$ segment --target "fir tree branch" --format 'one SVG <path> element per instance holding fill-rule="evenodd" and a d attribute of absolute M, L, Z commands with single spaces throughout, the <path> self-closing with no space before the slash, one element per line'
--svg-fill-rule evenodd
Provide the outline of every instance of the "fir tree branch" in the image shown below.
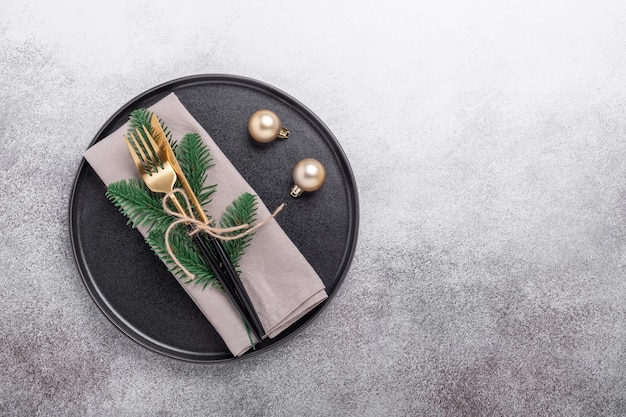
<path fill-rule="evenodd" d="M 237 226 L 244 224 L 248 224 L 251 226 L 256 219 L 256 215 L 257 203 L 256 196 L 249 193 L 244 193 L 236 199 L 227 207 L 220 220 L 220 227 L 225 228 Z M 252 239 L 253 233 L 237 239 L 223 242 L 224 248 L 229 255 L 232 263 L 237 269 L 239 266 L 239 261 L 244 254 Z M 242 231 L 230 233 L 231 236 L 241 233 Z"/>
<path fill-rule="evenodd" d="M 143 129 L 144 125 L 153 137 L 154 133 L 151 126 L 151 118 L 153 113 L 145 108 L 141 108 L 131 112 L 128 127 L 128 132 L 135 134 L 138 129 L 144 139 L 147 139 Z M 175 150 L 178 144 L 173 140 L 172 135 L 168 127 L 163 123 L 162 119 L 157 116 L 159 122 L 172 149 Z"/>
<path fill-rule="evenodd" d="M 178 261 L 191 273 L 195 276 L 194 284 L 198 285 L 202 285 L 204 290 L 207 286 L 221 288 L 219 283 L 210 267 L 206 263 L 200 252 L 193 243 L 187 232 L 186 228 L 181 225 L 180 227 L 175 227 L 169 235 L 169 243 Z M 146 241 L 155 253 L 168 267 L 173 274 L 179 279 L 186 279 L 185 283 L 190 283 L 191 281 L 172 259 L 167 250 L 165 242 L 165 230 L 159 229 L 152 229 L 149 233 Z"/>
<path fill-rule="evenodd" d="M 142 180 L 136 179 L 129 179 L 110 184 L 107 188 L 106 195 L 121 212 L 129 219 L 128 223 L 135 227 L 140 225 L 148 228 L 149 232 L 145 240 L 155 253 L 178 279 L 186 279 L 186 283 L 191 282 L 169 255 L 165 242 L 165 230 L 175 219 L 165 213 L 162 208 L 162 195 L 150 191 Z M 191 133 L 184 136 L 179 146 L 172 140 L 170 130 L 158 119 L 194 192 L 203 206 L 211 201 L 210 197 L 216 190 L 216 185 L 205 186 L 208 171 L 213 165 L 210 151 L 197 134 Z M 198 285 L 221 288 L 217 279 L 184 227 L 180 225 L 170 233 L 170 245 L 178 261 L 191 273 L 195 276 L 194 283 Z M 256 196 L 245 192 L 231 204 L 222 215 L 220 226 L 225 228 L 245 224 L 253 224 L 256 216 Z M 240 260 L 251 241 L 253 235 L 248 235 L 239 239 L 223 242 L 226 251 L 237 270 Z M 132 112 L 129 123 L 129 132 L 138 128 L 144 138 L 143 125 L 153 134 L 150 124 L 152 113 L 144 108 Z"/>
<path fill-rule="evenodd" d="M 214 166 L 209 148 L 203 143 L 201 137 L 195 133 L 188 133 L 182 139 L 176 153 L 177 158 L 185 176 L 192 190 L 198 199 L 201 205 L 205 205 L 211 202 L 210 196 L 216 191 L 216 185 L 205 186 L 204 184 L 207 178 L 207 170 Z"/>
<path fill-rule="evenodd" d="M 148 189 L 144 182 L 138 179 L 126 179 L 111 184 L 107 187 L 106 196 L 125 216 L 129 218 L 127 224 L 131 224 L 135 229 L 138 225 L 154 228 L 165 229 L 173 221 L 172 217 L 166 214 L 163 210 L 161 197 Z"/>

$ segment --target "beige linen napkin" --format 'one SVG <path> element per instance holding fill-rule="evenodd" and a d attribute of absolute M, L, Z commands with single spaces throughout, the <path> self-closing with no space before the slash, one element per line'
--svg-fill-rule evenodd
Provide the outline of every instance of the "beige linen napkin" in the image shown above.
<path fill-rule="evenodd" d="M 318 275 L 274 219 L 256 231 L 249 247 L 240 261 L 241 278 L 269 338 L 273 338 L 328 297 L 325 288 Z M 171 132 L 175 140 L 180 140 L 186 133 L 194 132 L 199 134 L 210 149 L 215 166 L 209 169 L 207 183 L 219 185 L 213 195 L 211 204 L 204 209 L 215 219 L 219 219 L 225 208 L 237 197 L 246 192 L 256 194 L 203 128 L 184 107 L 176 95 L 172 93 L 148 109 L 160 117 Z M 251 345 L 241 319 L 225 294 L 220 290 L 192 284 L 185 284 L 179 280 L 184 289 L 221 336 L 234 356 L 238 356 L 250 349 Z M 119 180 L 139 176 L 122 136 L 127 132 L 126 124 L 84 152 L 84 157 L 106 185 Z M 272 214 L 258 197 L 257 221 L 261 221 Z M 278 216 L 289 216 L 289 211 L 286 207 Z M 145 235 L 147 230 L 139 228 L 140 232 Z"/>

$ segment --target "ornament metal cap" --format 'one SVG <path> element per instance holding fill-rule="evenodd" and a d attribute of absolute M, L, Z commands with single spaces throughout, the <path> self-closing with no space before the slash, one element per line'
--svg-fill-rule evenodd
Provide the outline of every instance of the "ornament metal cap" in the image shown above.
<path fill-rule="evenodd" d="M 304 192 L 310 192 L 318 190 L 324 184 L 326 177 L 326 172 L 324 166 L 318 160 L 311 158 L 307 158 L 298 162 L 293 169 L 293 178 L 294 184 L 291 190 L 290 195 L 295 198 L 300 196 Z"/>
<path fill-rule="evenodd" d="M 275 140 L 276 138 L 285 139 L 289 138 L 290 134 L 289 130 L 281 126 L 280 118 L 271 110 L 264 109 L 256 112 L 250 117 L 248 124 L 248 130 L 252 138 L 259 143 L 269 143 Z"/>

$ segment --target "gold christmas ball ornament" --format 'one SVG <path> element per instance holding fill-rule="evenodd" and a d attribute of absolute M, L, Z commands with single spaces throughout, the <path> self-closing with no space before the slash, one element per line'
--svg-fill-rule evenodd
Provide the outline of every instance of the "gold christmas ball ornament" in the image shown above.
<path fill-rule="evenodd" d="M 326 172 L 324 166 L 318 160 L 311 158 L 307 158 L 298 162 L 293 169 L 293 177 L 294 185 L 290 193 L 291 197 L 298 197 L 304 192 L 310 192 L 318 190 L 324 184 L 326 177 Z"/>
<path fill-rule="evenodd" d="M 281 126 L 280 118 L 271 110 L 264 109 L 256 112 L 249 118 L 248 129 L 251 136 L 254 140 L 260 143 L 269 143 L 273 141 L 277 138 L 286 139 L 291 135 L 289 131 Z"/>

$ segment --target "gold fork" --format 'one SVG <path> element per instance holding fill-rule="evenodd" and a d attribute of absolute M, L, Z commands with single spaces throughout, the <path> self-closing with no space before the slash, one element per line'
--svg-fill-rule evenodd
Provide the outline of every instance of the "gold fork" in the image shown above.
<path fill-rule="evenodd" d="M 151 191 L 159 193 L 168 193 L 173 190 L 177 177 L 175 170 L 160 146 L 159 147 L 146 127 L 142 125 L 145 137 L 137 127 L 135 134 L 129 132 L 130 141 L 125 135 L 124 138 L 137 169 L 146 185 Z M 211 253 L 205 242 L 199 234 L 193 234 L 192 238 L 196 244 L 218 280 L 243 319 L 247 322 L 248 328 L 261 341 L 262 332 L 258 329 L 256 321 L 258 317 L 251 317 L 250 313 L 244 313 L 247 309 L 232 282 L 224 275 L 219 262 Z M 179 213 L 186 215 L 186 211 L 177 198 L 172 194 L 170 198 Z"/>
<path fill-rule="evenodd" d="M 136 135 L 129 131 L 130 141 L 125 135 L 124 138 L 134 162 L 144 182 L 151 191 L 159 193 L 168 193 L 172 191 L 177 178 L 176 173 L 163 152 L 157 145 L 144 127 L 146 135 L 147 141 L 138 129 L 136 129 Z M 174 204 L 178 212 L 182 214 L 186 214 L 185 210 L 175 195 L 170 195 L 170 199 Z"/>

